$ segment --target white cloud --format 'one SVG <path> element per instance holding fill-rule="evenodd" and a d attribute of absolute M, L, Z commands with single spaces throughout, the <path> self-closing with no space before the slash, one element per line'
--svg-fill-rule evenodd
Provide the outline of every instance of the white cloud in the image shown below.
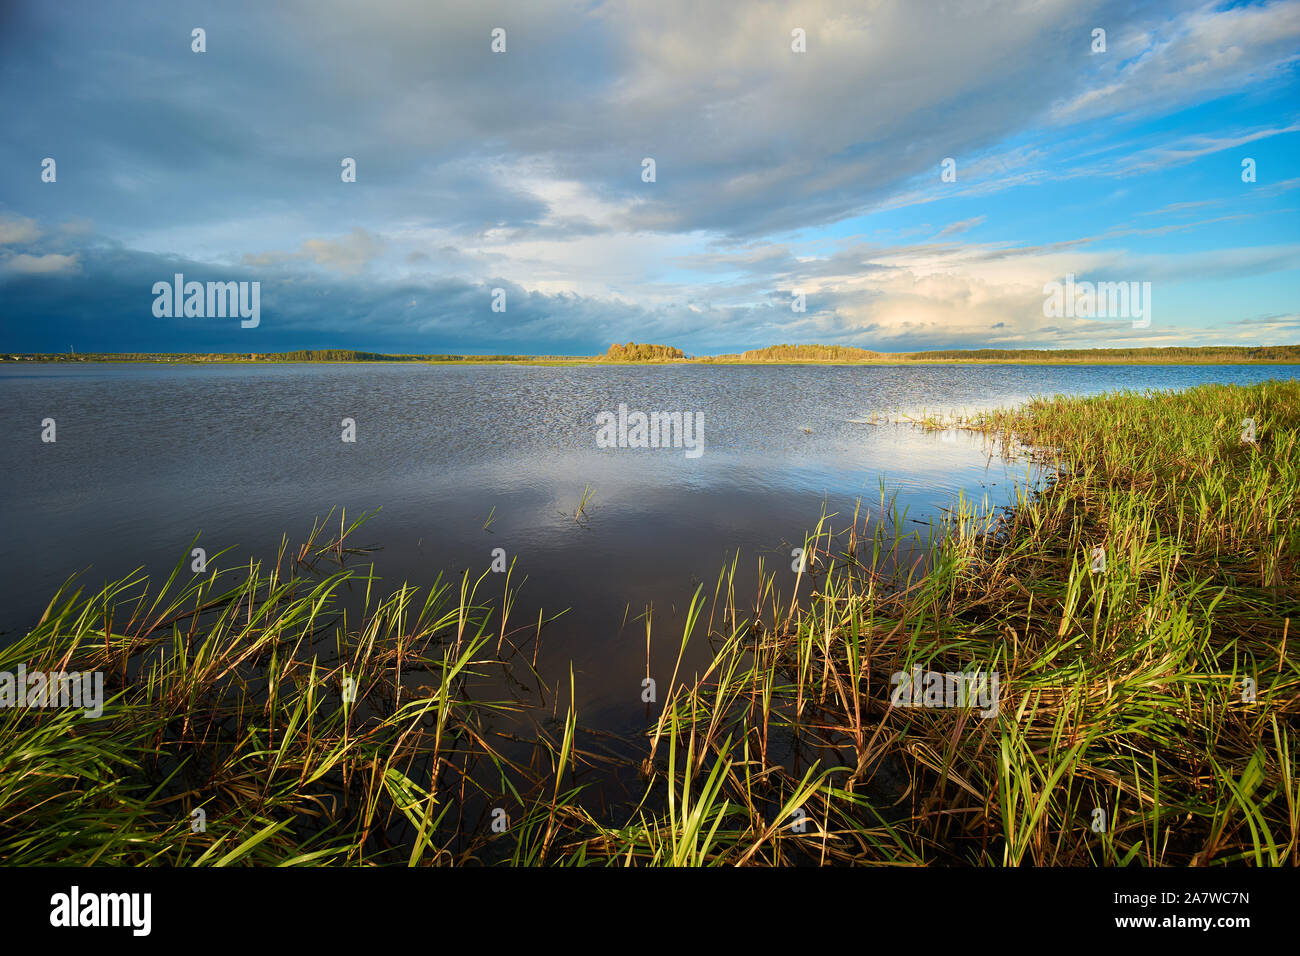
<path fill-rule="evenodd" d="M 11 256 L 3 260 L 2 268 L 7 273 L 14 275 L 54 275 L 76 273 L 79 268 L 77 255 L 50 254 L 32 255 L 24 253 Z"/>
<path fill-rule="evenodd" d="M 294 252 L 270 251 L 243 255 L 243 264 L 251 266 L 273 266 L 295 262 L 310 262 L 334 272 L 347 275 L 356 274 L 364 270 L 385 251 L 385 243 L 382 238 L 358 227 L 339 239 L 311 238 L 304 240 L 299 249 Z"/>
<path fill-rule="evenodd" d="M 6 244 L 32 241 L 39 237 L 40 232 L 35 220 L 23 217 L 0 218 L 0 244 Z"/>

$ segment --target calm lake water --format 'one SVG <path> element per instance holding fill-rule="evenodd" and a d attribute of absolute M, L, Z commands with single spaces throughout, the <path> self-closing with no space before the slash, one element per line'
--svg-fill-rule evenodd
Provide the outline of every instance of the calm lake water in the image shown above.
<path fill-rule="evenodd" d="M 853 422 L 873 412 L 1007 406 L 1034 396 L 1295 378 L 1300 366 L 585 367 L 370 365 L 195 366 L 19 364 L 0 367 L 5 492 L 0 503 L 0 641 L 34 624 L 57 586 L 76 571 L 88 587 L 140 567 L 164 575 L 189 549 L 196 532 L 209 555 L 233 546 L 222 567 L 272 555 L 283 533 L 296 543 L 333 507 L 354 515 L 382 508 L 350 543 L 380 547 L 373 557 L 384 582 L 427 584 L 440 572 L 486 571 L 496 547 L 518 562 L 512 583 L 525 582 L 512 621 L 572 609 L 546 631 L 538 668 L 550 682 L 565 680 L 572 659 L 583 724 L 623 731 L 645 722 L 639 686 L 646 669 L 645 628 L 636 618 L 653 604 L 657 659 L 671 670 L 685 605 L 701 581 L 711 596 L 720 571 L 739 551 L 741 568 L 790 571 L 791 553 L 826 509 L 847 525 L 857 501 L 878 508 L 882 483 L 919 529 L 959 494 L 1000 505 L 1026 467 L 991 460 L 978 437 Z M 596 441 L 596 415 L 630 409 L 703 415 L 703 454 L 690 458 L 682 448 L 600 448 Z M 595 492 L 583 521 L 572 517 L 588 485 Z M 40 441 L 44 418 L 56 419 L 57 442 Z M 341 441 L 343 418 L 355 420 L 356 443 Z M 492 575 L 483 587 L 498 594 L 504 575 Z"/>

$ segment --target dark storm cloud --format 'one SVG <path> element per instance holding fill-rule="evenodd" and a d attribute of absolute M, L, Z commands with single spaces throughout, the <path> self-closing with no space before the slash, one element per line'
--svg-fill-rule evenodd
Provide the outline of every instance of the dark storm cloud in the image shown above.
<path fill-rule="evenodd" d="M 410 352 L 511 352 L 522 335 L 554 354 L 585 354 L 604 349 L 611 340 L 653 329 L 663 321 L 634 306 L 565 294 L 545 295 L 500 277 L 477 284 L 461 280 L 405 281 L 316 277 L 305 283 L 299 273 L 247 265 L 218 268 L 206 263 L 133 251 L 112 243 L 98 242 L 77 246 L 62 242 L 44 244 L 64 251 L 38 254 L 72 260 L 76 266 L 54 274 L 19 272 L 4 267 L 13 257 L 0 258 L 0 325 L 7 330 L 7 351 L 94 351 L 263 352 L 313 348 L 350 348 Z M 153 314 L 155 282 L 171 282 L 177 272 L 188 282 L 260 282 L 261 323 L 256 329 L 242 329 L 238 318 L 159 318 Z M 505 312 L 492 312 L 492 295 L 495 288 L 505 289 Z M 27 320 L 38 313 L 47 317 L 39 322 Z"/>

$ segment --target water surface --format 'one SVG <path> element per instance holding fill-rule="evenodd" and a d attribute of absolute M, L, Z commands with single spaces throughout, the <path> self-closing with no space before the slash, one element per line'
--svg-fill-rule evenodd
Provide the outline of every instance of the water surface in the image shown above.
<path fill-rule="evenodd" d="M 59 584 L 76 571 L 90 587 L 139 567 L 164 574 L 198 540 L 210 554 L 233 546 L 224 566 L 272 555 L 283 533 L 296 542 L 333 507 L 354 514 L 381 509 L 353 542 L 382 547 L 373 557 L 385 582 L 428 584 L 439 571 L 482 573 L 498 547 L 517 562 L 514 583 L 526 578 L 516 620 L 570 608 L 546 633 L 539 665 L 547 681 L 567 680 L 568 661 L 574 661 L 580 710 L 587 725 L 629 730 L 645 719 L 639 684 L 646 671 L 645 629 L 636 618 L 651 604 L 661 645 L 652 655 L 670 669 L 685 603 L 702 581 L 710 595 L 721 568 L 738 553 L 749 574 L 760 559 L 794 579 L 790 553 L 826 509 L 846 524 L 857 502 L 878 508 L 882 488 L 922 524 L 962 493 L 979 502 L 1002 503 L 1025 467 L 992 460 L 977 436 L 860 424 L 872 411 L 971 408 L 1016 404 L 1030 397 L 1296 377 L 1298 366 L 544 366 L 15 364 L 0 367 L 5 492 L 0 507 L 0 629 L 11 636 L 34 623 Z M 597 448 L 595 417 L 622 404 L 632 410 L 700 413 L 704 423 L 702 455 L 690 458 L 683 449 Z M 56 419 L 57 442 L 41 442 L 41 421 Z M 595 494 L 582 521 L 572 516 L 588 486 Z M 341 441 L 343 418 L 355 420 L 356 443 Z M 490 577 L 484 586 L 498 592 L 503 575 Z"/>

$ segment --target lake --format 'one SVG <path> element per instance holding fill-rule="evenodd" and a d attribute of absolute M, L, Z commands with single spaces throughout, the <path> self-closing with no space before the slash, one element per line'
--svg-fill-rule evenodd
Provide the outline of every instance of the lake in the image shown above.
<path fill-rule="evenodd" d="M 333 508 L 351 516 L 380 509 L 350 543 L 378 547 L 372 558 L 386 584 L 429 584 L 437 573 L 486 572 L 498 547 L 517 564 L 511 584 L 524 584 L 512 621 L 570 610 L 546 629 L 538 669 L 550 684 L 566 680 L 572 660 L 582 723 L 623 734 L 645 724 L 640 682 L 646 671 L 644 610 L 653 606 L 654 667 L 673 665 L 685 606 L 701 582 L 710 596 L 722 568 L 740 554 L 741 580 L 752 582 L 759 560 L 794 583 L 791 553 L 826 510 L 847 526 L 857 503 L 878 511 L 882 487 L 924 539 L 930 521 L 962 493 L 979 503 L 1002 504 L 1027 467 L 991 457 L 978 435 L 862 423 L 872 412 L 968 409 L 1016 404 L 1031 397 L 1297 377 L 1300 366 L 567 366 L 20 364 L 0 365 L 0 403 L 6 485 L 1 507 L 0 641 L 32 625 L 60 583 L 77 571 L 88 588 L 141 567 L 163 576 L 197 542 L 226 567 L 273 555 L 283 533 L 295 544 Z M 596 417 L 622 406 L 631 413 L 682 412 L 701 422 L 700 447 L 598 447 Z M 56 420 L 56 442 L 40 440 L 45 418 Z M 483 588 L 498 595 L 505 575 L 490 575 Z M 343 442 L 343 418 L 354 421 L 355 442 Z"/>

